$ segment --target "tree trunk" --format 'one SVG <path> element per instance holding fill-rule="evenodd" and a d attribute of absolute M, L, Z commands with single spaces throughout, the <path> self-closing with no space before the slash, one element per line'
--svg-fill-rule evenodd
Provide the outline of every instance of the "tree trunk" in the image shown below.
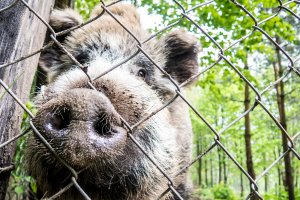
<path fill-rule="evenodd" d="M 208 166 L 207 162 L 207 158 L 205 158 L 204 161 L 205 175 L 205 182 L 207 188 L 208 186 L 208 168 L 207 164 Z"/>
<path fill-rule="evenodd" d="M 223 169 L 224 177 L 223 175 L 224 180 L 224 184 L 227 184 L 227 174 L 226 161 L 226 157 L 224 152 L 222 153 L 223 157 L 222 155 L 223 159 Z"/>
<path fill-rule="evenodd" d="M 277 175 L 278 179 L 278 184 L 275 183 L 275 186 L 278 186 L 276 185 L 280 186 L 281 184 L 281 174 L 280 163 L 276 165 L 277 171 L 278 177 Z M 279 187 L 275 187 L 277 197 L 278 196 L 280 195 Z M 277 158 L 278 157 L 276 152 L 277 148 L 276 147 L 276 151 L 275 149 L 273 150 L 274 158 Z M 280 155 L 280 152 L 277 154 Z"/>
<path fill-rule="evenodd" d="M 225 153 L 226 152 L 222 151 L 218 153 L 220 153 L 221 164 L 220 162 L 220 169 L 221 167 L 220 173 L 222 173 L 222 166 L 223 168 L 223 176 L 224 184 L 227 184 L 227 176 L 226 172 L 227 174 L 226 167 L 226 158 Z M 221 109 L 221 127 L 224 127 L 224 110 L 222 106 Z M 220 179 L 221 180 L 222 180 L 221 176 Z M 220 147 L 219 149 L 221 150 Z"/>
<path fill-rule="evenodd" d="M 240 171 L 240 196 L 243 197 L 244 195 L 244 184 L 243 177 L 244 175 L 242 171 Z M 240 163 L 241 163 L 245 162 L 243 160 L 243 155 L 242 157 L 243 153 L 241 149 L 238 154 L 238 159 Z M 237 146 L 239 145 L 235 142 L 234 145 Z"/>
<path fill-rule="evenodd" d="M 280 164 L 277 165 L 278 180 L 278 185 L 281 185 L 281 173 Z M 277 158 L 278 157 L 276 153 L 276 150 L 274 150 L 273 154 L 274 152 L 274 157 Z M 280 150 L 278 154 L 279 156 L 280 154 Z"/>
<path fill-rule="evenodd" d="M 240 185 L 241 191 L 240 196 L 243 197 L 244 193 L 243 179 L 244 174 L 241 172 L 240 173 Z"/>
<path fill-rule="evenodd" d="M 202 159 L 199 159 L 198 162 L 198 184 L 200 188 L 202 184 Z M 200 142 L 200 140 L 198 137 L 197 142 L 197 155 L 200 155 L 202 151 L 202 146 Z"/>
<path fill-rule="evenodd" d="M 250 117 L 250 113 L 247 113 L 245 116 L 245 130 L 244 134 L 245 140 L 246 158 L 246 162 L 247 170 L 250 176 L 254 179 L 255 179 L 255 173 L 253 163 L 252 155 L 251 138 Z M 244 102 L 245 110 L 246 112 L 249 108 L 250 110 L 250 95 L 249 86 L 246 82 L 245 84 L 245 91 Z M 248 70 L 248 64 L 246 60 L 245 69 L 246 70 Z M 257 199 L 257 197 L 253 197 L 253 199 Z"/>
<path fill-rule="evenodd" d="M 211 183 L 211 187 L 213 187 L 214 183 L 213 169 L 213 160 L 211 155 L 210 158 L 210 169 Z"/>
<path fill-rule="evenodd" d="M 295 170 L 295 176 L 294 174 L 295 180 L 295 188 L 298 188 L 298 184 L 299 172 L 299 166 L 298 168 L 294 168 Z M 296 165 L 297 167 L 297 164 L 293 165 L 295 166 Z"/>
<path fill-rule="evenodd" d="M 220 147 L 217 148 L 218 160 L 218 176 L 219 174 L 218 179 L 218 180 L 219 185 L 222 181 L 222 164 L 221 151 Z"/>
<path fill-rule="evenodd" d="M 19 0 L 14 6 L 0 13 L 0 34 L 1 38 L 0 43 L 0 65 L 6 64 L 41 48 L 43 44 L 47 27 Z M 23 103 L 27 103 L 38 61 L 39 55 L 38 54 L 24 60 L 0 69 L 0 78 L 16 95 Z M 20 133 L 20 128 L 23 114 L 23 110 L 17 103 L 4 89 L 0 84 L 0 144 L 6 141 Z M 46 22 L 49 18 L 50 11 L 54 3 L 54 0 L 41 1 L 31 0 L 26 0 L 27 4 L 37 12 Z M 15 142 L 13 142 L 0 148 L 0 168 L 9 168 L 13 166 L 12 161 L 15 150 Z M 7 171 L 0 173 L 0 200 L 5 199 L 6 192 L 9 180 L 11 170 L 7 170 Z M 4 8 L 12 4 L 13 0 L 0 0 L 0 9 Z"/>
<path fill-rule="evenodd" d="M 268 175 L 267 173 L 264 177 L 265 188 L 264 189 L 266 194 L 268 191 Z M 264 172 L 266 169 L 265 165 L 266 161 L 266 155 L 267 154 L 263 153 L 264 166 L 263 170 L 264 168 Z"/>
<path fill-rule="evenodd" d="M 285 175 L 284 184 L 285 188 L 288 192 L 289 196 L 289 200 L 295 200 L 293 174 L 292 176 L 293 171 L 292 170 L 291 159 L 290 154 L 288 154 L 284 157 L 285 171 Z M 287 130 L 286 116 L 285 109 L 285 103 L 284 84 L 282 80 L 280 83 L 275 85 L 276 91 L 277 101 L 279 113 L 279 120 L 282 127 L 286 130 Z M 276 80 L 283 76 L 283 68 L 281 64 L 281 61 L 280 52 L 279 48 L 276 48 L 277 64 L 273 63 L 275 77 L 275 81 Z M 287 137 L 286 137 L 284 132 L 282 130 L 282 142 L 283 150 L 284 152 L 288 151 L 288 142 Z M 280 43 L 279 38 L 280 37 L 276 36 L 276 41 L 278 44 Z"/>

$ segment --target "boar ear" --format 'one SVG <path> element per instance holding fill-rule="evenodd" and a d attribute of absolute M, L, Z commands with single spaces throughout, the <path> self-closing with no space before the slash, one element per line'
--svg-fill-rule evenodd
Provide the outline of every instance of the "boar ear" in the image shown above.
<path fill-rule="evenodd" d="M 68 8 L 65 8 L 67 9 L 59 10 L 57 9 L 53 10 L 50 16 L 50 23 L 49 21 L 50 26 L 54 29 L 55 32 L 59 32 L 73 27 L 82 23 L 83 23 L 83 20 L 79 13 L 78 13 L 72 9 Z M 59 40 L 63 41 L 68 34 L 64 34 L 66 35 L 60 36 Z"/>
<path fill-rule="evenodd" d="M 84 22 L 81 16 L 75 11 L 69 8 L 67 8 L 63 10 L 53 10 L 50 16 L 50 20 L 49 23 L 55 32 L 59 32 L 70 28 L 80 24 Z M 62 54 L 61 50 L 57 45 L 53 44 L 51 47 L 43 51 L 41 54 L 39 62 L 39 69 L 42 73 L 47 75 L 49 80 L 49 72 L 53 70 L 54 66 L 59 65 L 60 63 L 60 59 L 59 59 Z M 60 36 L 57 37 L 57 40 L 62 43 L 63 43 L 65 39 L 70 33 L 67 33 L 67 34 Z M 49 42 L 51 40 L 49 36 L 50 32 L 49 32 L 46 40 L 45 43 Z"/>
<path fill-rule="evenodd" d="M 183 82 L 189 78 L 197 73 L 199 69 L 197 58 L 198 53 L 200 49 L 200 45 L 196 38 L 185 31 L 181 30 L 177 30 L 170 33 L 163 39 L 165 44 L 165 50 L 167 54 L 167 58 L 166 62 L 165 69 L 179 84 Z"/>

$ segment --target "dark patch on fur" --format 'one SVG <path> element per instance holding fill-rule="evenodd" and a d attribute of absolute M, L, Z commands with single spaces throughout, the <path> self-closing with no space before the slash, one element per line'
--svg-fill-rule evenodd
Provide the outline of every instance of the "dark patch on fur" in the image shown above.
<path fill-rule="evenodd" d="M 190 199 L 190 191 L 188 191 L 185 184 L 181 184 L 179 185 L 174 189 L 178 192 L 178 194 L 184 199 Z M 180 200 L 180 199 L 177 195 L 172 192 L 173 196 L 173 200 Z"/>
<path fill-rule="evenodd" d="M 91 59 L 90 56 L 86 50 L 80 50 L 76 53 L 75 58 L 79 63 L 84 64 L 88 63 L 90 60 Z"/>
<path fill-rule="evenodd" d="M 49 48 L 41 52 L 38 69 L 42 74 L 47 74 L 51 68 L 55 65 L 59 65 L 61 62 L 61 56 L 65 53 L 55 44 L 54 44 Z M 49 23 L 53 29 L 56 33 L 62 31 L 63 31 L 78 25 L 82 22 L 77 19 L 74 15 L 74 18 L 71 14 L 63 16 L 66 18 L 59 19 L 62 21 L 54 21 L 58 19 L 59 18 L 52 19 L 51 17 Z M 56 37 L 56 38 L 60 43 L 64 43 L 65 39 L 72 33 L 70 32 L 67 33 Z M 46 37 L 46 39 L 44 43 L 45 44 L 49 43 L 51 40 L 50 36 L 52 33 L 51 31 L 47 30 Z M 38 80 L 42 80 L 43 78 L 38 73 Z M 41 85 L 44 84 L 38 81 L 37 81 L 37 85 Z M 62 12 L 64 11 L 59 11 Z"/>
<path fill-rule="evenodd" d="M 168 57 L 165 69 L 172 77 L 180 83 L 184 82 L 184 81 L 192 76 L 198 72 L 199 67 L 197 59 L 197 55 L 199 51 L 199 45 L 196 39 L 192 36 L 181 30 L 173 32 L 166 36 L 165 40 L 166 46 L 168 50 L 167 53 L 167 58 Z"/>
<path fill-rule="evenodd" d="M 110 48 L 108 44 L 102 44 L 101 41 L 97 41 L 99 42 L 93 42 L 84 44 L 82 47 L 76 49 L 73 54 L 75 55 L 75 58 L 79 63 L 84 64 L 88 63 L 89 62 L 95 58 L 91 56 L 90 52 L 98 52 L 96 53 L 100 55 L 103 54 L 105 52 L 110 51 Z"/>

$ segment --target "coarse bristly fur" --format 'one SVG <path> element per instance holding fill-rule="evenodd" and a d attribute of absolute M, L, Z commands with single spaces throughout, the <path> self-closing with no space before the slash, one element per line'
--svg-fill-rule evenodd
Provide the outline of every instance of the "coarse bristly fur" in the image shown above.
<path fill-rule="evenodd" d="M 33 122 L 38 129 L 60 157 L 77 171 L 81 171 L 77 181 L 82 188 L 92 199 L 115 200 L 148 200 L 157 199 L 168 187 L 169 181 L 127 135 L 126 129 L 119 116 L 132 126 L 164 105 L 166 101 L 175 95 L 176 88 L 166 76 L 141 52 L 124 64 L 98 79 L 92 81 L 97 91 L 90 88 L 87 77 L 57 45 L 42 52 L 39 64 L 47 73 L 49 82 L 45 89 L 37 96 L 35 102 L 38 108 L 38 113 Z M 186 172 L 176 176 L 177 172 L 189 163 L 191 156 L 192 132 L 187 105 L 178 97 L 174 102 L 150 118 L 133 129 L 132 134 L 146 152 L 172 180 L 173 186 L 184 198 L 189 199 L 191 187 Z M 105 13 L 95 21 L 58 38 L 65 48 L 82 64 L 88 67 L 87 72 L 92 79 L 97 77 L 137 51 L 137 41 L 109 15 Z M 143 50 L 179 84 L 197 73 L 198 69 L 197 56 L 199 49 L 197 41 L 194 37 L 182 30 L 176 30 L 158 39 L 153 39 L 141 45 Z M 36 135 L 32 134 L 28 140 L 26 158 L 28 173 L 36 179 L 40 195 L 49 198 L 70 182 L 71 173 L 45 146 Z M 141 41 L 150 35 L 141 28 L 139 16 L 135 8 L 128 4 L 118 3 L 109 7 L 110 11 Z M 79 14 L 70 9 L 54 10 L 49 21 L 55 31 L 61 31 L 77 25 L 83 22 Z M 84 199 L 74 186 L 61 195 L 58 199 Z M 97 6 L 92 13 L 93 18 L 102 12 L 101 6 Z M 163 199 L 177 199 L 170 191 Z"/>

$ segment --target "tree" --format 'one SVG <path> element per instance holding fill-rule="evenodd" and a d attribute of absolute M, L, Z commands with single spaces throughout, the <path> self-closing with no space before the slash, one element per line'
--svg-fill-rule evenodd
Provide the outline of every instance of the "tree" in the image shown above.
<path fill-rule="evenodd" d="M 285 98 L 284 85 L 283 81 L 280 81 L 279 84 L 276 84 L 276 91 L 277 101 L 279 113 L 279 119 L 281 126 L 285 129 L 283 130 L 287 130 L 287 124 L 285 106 Z M 289 195 L 289 200 L 295 200 L 294 187 L 293 175 L 293 171 L 291 163 L 291 159 L 289 154 L 287 154 L 284 158 L 285 170 L 285 174 L 284 185 Z M 277 80 L 281 77 L 283 76 L 283 68 L 281 62 L 281 60 L 280 51 L 278 47 L 276 47 L 276 51 L 277 62 L 273 64 L 274 68 L 275 80 Z M 283 152 L 289 151 L 288 150 L 288 140 L 286 136 L 284 131 L 282 131 L 282 138 Z M 279 45 L 280 44 L 280 40 L 278 36 L 276 36 L 276 41 Z"/>
<path fill-rule="evenodd" d="M 246 158 L 246 164 L 249 175 L 251 176 L 254 181 L 255 179 L 255 173 L 253 163 L 252 155 L 251 138 L 251 130 L 250 117 L 250 113 L 248 112 L 245 116 L 245 140 Z M 250 87 L 246 82 L 245 84 L 245 97 L 244 102 L 245 108 L 245 112 L 249 110 L 250 108 L 250 94 L 249 89 L 250 91 Z M 247 55 L 246 57 L 245 70 L 248 70 Z M 253 199 L 258 199 L 255 197 L 253 197 Z"/>

